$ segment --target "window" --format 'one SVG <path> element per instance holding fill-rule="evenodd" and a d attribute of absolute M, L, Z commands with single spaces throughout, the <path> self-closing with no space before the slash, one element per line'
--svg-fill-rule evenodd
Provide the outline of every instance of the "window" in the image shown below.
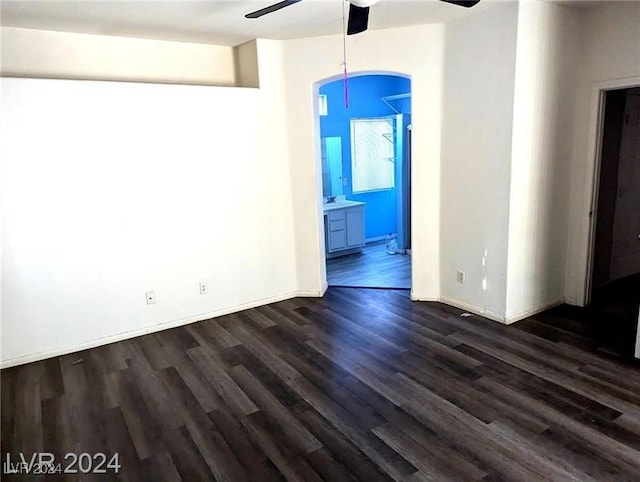
<path fill-rule="evenodd" d="M 351 140 L 352 154 L 351 158 L 352 168 L 352 189 L 353 193 L 387 189 L 393 189 L 395 185 L 395 151 L 394 118 L 390 117 L 381 118 L 351 119 Z"/>
<path fill-rule="evenodd" d="M 318 98 L 319 115 L 322 116 L 327 116 L 328 114 L 328 102 L 327 95 L 321 94 L 320 94 Z"/>

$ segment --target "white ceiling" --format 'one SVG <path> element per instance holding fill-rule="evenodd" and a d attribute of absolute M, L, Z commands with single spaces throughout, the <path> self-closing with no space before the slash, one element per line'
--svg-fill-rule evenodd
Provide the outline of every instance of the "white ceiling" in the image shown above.
<path fill-rule="evenodd" d="M 104 1 L 82 0 L 69 1 L 51 0 L 38 1 L 14 0 L 2 0 L 0 21 L 3 26 L 49 30 L 136 37 L 233 46 L 255 38 L 286 39 L 342 33 L 342 0 L 305 0 L 266 16 L 256 19 L 245 19 L 243 15 L 278 1 L 238 1 L 234 0 L 202 1 Z M 382 0 L 370 10 L 369 29 L 378 29 L 441 22 L 489 8 L 499 0 L 485 0 L 471 9 L 464 8 L 434 0 Z"/>

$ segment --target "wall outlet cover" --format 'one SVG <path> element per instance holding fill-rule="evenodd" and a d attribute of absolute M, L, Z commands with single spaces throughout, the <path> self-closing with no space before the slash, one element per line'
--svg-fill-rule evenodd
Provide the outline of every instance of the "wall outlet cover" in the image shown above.
<path fill-rule="evenodd" d="M 149 291 L 145 293 L 147 304 L 155 304 L 157 301 L 155 291 Z"/>
<path fill-rule="evenodd" d="M 200 294 L 203 295 L 208 293 L 208 282 L 204 281 L 199 282 L 199 286 Z"/>

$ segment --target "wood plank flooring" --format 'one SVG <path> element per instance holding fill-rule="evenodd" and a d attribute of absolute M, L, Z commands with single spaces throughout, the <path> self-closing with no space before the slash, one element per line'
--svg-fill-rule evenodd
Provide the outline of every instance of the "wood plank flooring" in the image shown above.
<path fill-rule="evenodd" d="M 328 286 L 382 288 L 394 288 L 407 289 L 411 288 L 411 256 L 399 254 L 390 255 L 386 253 L 386 244 L 385 241 L 366 245 L 360 253 L 343 256 L 326 260 Z"/>
<path fill-rule="evenodd" d="M 601 340 L 606 340 L 608 345 L 618 352 L 633 353 L 635 346 L 638 312 L 640 304 L 640 273 L 612 282 L 593 291 L 590 308 L 584 313 L 582 326 L 583 330 L 588 330 L 590 337 L 596 337 Z"/>
<path fill-rule="evenodd" d="M 407 291 L 330 288 L 324 298 L 295 299 L 2 371 L 2 453 L 17 459 L 18 453 L 53 452 L 60 460 L 66 452 L 118 454 L 122 466 L 118 475 L 3 476 L 1 480 L 258 481 L 512 480 L 517 481 L 554 480 L 640 480 L 640 366 L 603 347 L 586 332 L 571 309 L 556 309 L 508 327 L 475 316 L 461 317 L 461 311 L 442 304 L 410 302 Z"/>

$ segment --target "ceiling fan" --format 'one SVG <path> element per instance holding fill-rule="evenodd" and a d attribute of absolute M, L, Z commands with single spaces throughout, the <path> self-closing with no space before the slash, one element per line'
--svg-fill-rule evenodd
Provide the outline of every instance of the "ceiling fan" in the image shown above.
<path fill-rule="evenodd" d="M 368 27 L 369 8 L 380 0 L 349 0 L 350 5 L 347 30 L 347 35 L 351 35 L 364 32 Z M 302 0 L 284 0 L 245 15 L 245 18 L 254 19 L 281 9 L 299 2 Z M 468 8 L 477 4 L 481 0 L 441 0 L 441 1 Z"/>

